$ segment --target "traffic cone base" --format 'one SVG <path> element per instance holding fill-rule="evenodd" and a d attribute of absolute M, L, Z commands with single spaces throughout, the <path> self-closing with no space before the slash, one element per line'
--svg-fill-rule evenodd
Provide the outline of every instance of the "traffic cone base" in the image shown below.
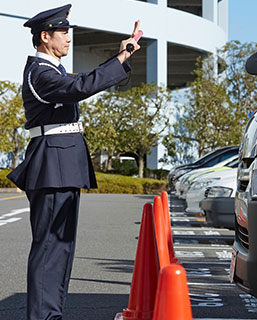
<path fill-rule="evenodd" d="M 126 309 L 124 309 L 123 312 L 123 320 L 137 320 L 141 319 L 148 320 L 152 320 L 153 315 L 153 311 L 147 311 L 145 312 L 141 311 L 137 311 Z"/>

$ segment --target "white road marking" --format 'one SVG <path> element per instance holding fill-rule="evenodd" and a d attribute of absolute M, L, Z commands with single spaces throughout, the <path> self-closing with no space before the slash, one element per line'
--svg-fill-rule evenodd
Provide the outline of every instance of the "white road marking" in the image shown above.
<path fill-rule="evenodd" d="M 207 247 L 196 245 L 198 246 L 184 246 L 174 245 L 174 248 L 177 249 L 198 249 L 203 250 L 201 249 L 211 250 L 215 250 L 222 249 L 222 246 L 221 248 L 217 247 Z M 224 249 L 224 247 L 230 250 L 232 250 L 232 248 L 228 246 L 223 246 Z"/>
<path fill-rule="evenodd" d="M 31 211 L 30 210 L 28 206 L 27 208 L 17 209 L 12 210 L 10 213 L 4 214 L 0 216 L 0 219 L 7 217 L 13 216 L 18 214 L 27 212 Z"/>
<path fill-rule="evenodd" d="M 172 221 L 175 222 L 189 222 L 193 220 L 191 218 L 191 220 L 187 218 L 172 218 Z"/>
<path fill-rule="evenodd" d="M 204 234 L 207 235 L 216 235 L 220 236 L 221 235 L 220 232 L 211 230 L 207 230 L 209 231 L 204 231 Z"/>
<path fill-rule="evenodd" d="M 200 262 L 196 261 L 183 261 L 182 264 L 201 264 L 199 265 L 206 264 L 215 264 L 219 265 L 218 264 L 222 265 L 226 264 L 225 265 L 229 264 L 230 266 L 230 261 L 198 261 Z"/>
<path fill-rule="evenodd" d="M 245 308 L 246 308 L 249 313 L 257 313 L 257 299 L 249 294 L 241 294 L 239 295 L 242 300 L 243 300 Z"/>
<path fill-rule="evenodd" d="M 8 213 L 4 214 L 0 216 L 0 226 L 7 225 L 5 224 L 10 223 L 18 221 L 22 219 L 21 217 L 13 218 L 9 218 L 22 213 L 29 212 L 30 210 L 28 206 L 27 208 L 15 209 Z M 6 219 L 7 218 L 9 219 Z"/>
<path fill-rule="evenodd" d="M 3 221 L 5 224 L 17 221 L 23 219 L 21 218 L 11 218 L 9 219 L 3 220 Z"/>
<path fill-rule="evenodd" d="M 227 259 L 231 260 L 232 256 L 232 252 L 228 252 L 227 250 L 223 250 L 222 252 L 216 252 L 216 254 L 220 260 L 229 260 Z"/>
<path fill-rule="evenodd" d="M 186 251 L 176 251 L 175 254 L 175 256 L 179 258 L 184 257 L 202 257 L 200 258 L 204 257 L 204 253 L 199 251 L 194 251 L 190 252 Z"/>
<path fill-rule="evenodd" d="M 208 283 L 210 282 L 206 283 L 201 283 L 187 282 L 188 285 L 201 286 L 236 286 L 236 284 L 232 283 Z"/>
<path fill-rule="evenodd" d="M 211 231 L 215 230 L 214 228 L 204 227 L 192 227 L 184 226 L 186 227 L 180 226 L 175 226 L 177 227 L 172 227 L 172 229 L 179 230 L 189 230 L 206 231 Z M 230 231 L 231 230 L 219 228 L 219 231 L 224 231 L 228 233 L 230 233 L 234 235 L 235 234 Z"/>
<path fill-rule="evenodd" d="M 178 230 L 174 230 L 173 233 L 175 235 L 195 235 L 195 232 L 194 231 L 180 230 L 182 231 Z"/>
<path fill-rule="evenodd" d="M 232 247 L 226 244 L 217 244 L 213 243 L 209 245 L 214 248 L 214 247 L 218 248 L 222 247 L 226 247 L 230 248 Z"/>

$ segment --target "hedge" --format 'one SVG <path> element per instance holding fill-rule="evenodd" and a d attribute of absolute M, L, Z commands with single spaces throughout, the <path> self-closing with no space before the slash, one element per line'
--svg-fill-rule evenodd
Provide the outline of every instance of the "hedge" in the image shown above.
<path fill-rule="evenodd" d="M 97 193 L 115 193 L 119 194 L 123 193 L 130 194 L 160 194 L 162 190 L 167 190 L 168 186 L 168 181 L 164 180 L 158 180 L 147 178 L 138 178 L 126 176 L 115 174 L 107 174 L 96 172 L 97 183 L 98 185 L 98 189 L 84 190 L 83 188 L 82 192 Z M 6 169 L 0 169 L 0 188 L 15 188 L 15 185 L 5 176 L 11 171 Z"/>
<path fill-rule="evenodd" d="M 0 169 L 0 188 L 16 188 L 16 187 L 10 180 L 6 178 L 7 174 L 12 170 L 4 169 Z"/>
<path fill-rule="evenodd" d="M 168 186 L 168 181 L 164 180 L 158 180 L 146 178 L 138 178 L 120 175 L 112 174 L 107 174 L 96 172 L 97 183 L 98 185 L 98 189 L 92 189 L 88 192 L 93 193 L 115 193 L 138 194 L 160 194 L 162 190 L 167 190 Z"/>

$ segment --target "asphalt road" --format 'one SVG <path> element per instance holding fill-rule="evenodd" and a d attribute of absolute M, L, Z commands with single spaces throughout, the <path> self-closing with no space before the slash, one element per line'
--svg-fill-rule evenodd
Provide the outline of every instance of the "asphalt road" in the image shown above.
<path fill-rule="evenodd" d="M 173 239 L 176 256 L 180 261 L 186 270 L 192 309 L 194 319 L 237 319 L 257 319 L 257 299 L 240 290 L 234 283 L 230 283 L 229 278 L 229 272 L 234 234 L 233 230 L 218 228 L 210 228 L 205 226 L 204 219 L 198 215 L 186 213 L 183 206 L 183 201 L 173 198 L 170 203 Z"/>
<path fill-rule="evenodd" d="M 112 320 L 118 312 L 127 307 L 132 276 L 143 205 L 153 201 L 153 196 L 125 195 L 82 194 L 81 199 L 77 246 L 67 302 L 64 320 Z M 227 229 L 206 228 L 202 218 L 194 215 L 185 213 L 181 202 L 173 198 L 170 205 L 171 212 L 172 230 L 176 256 L 186 269 L 191 302 L 194 319 L 257 319 L 257 303 L 256 299 L 245 293 L 229 282 L 228 276 L 234 232 Z M 26 320 L 26 267 L 31 238 L 30 231 L 28 202 L 23 194 L 0 194 L 0 320 Z"/>

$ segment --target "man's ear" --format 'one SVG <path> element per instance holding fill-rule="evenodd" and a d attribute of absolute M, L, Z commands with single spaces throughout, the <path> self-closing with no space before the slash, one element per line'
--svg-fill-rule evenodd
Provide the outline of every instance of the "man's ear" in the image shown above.
<path fill-rule="evenodd" d="M 49 38 L 50 36 L 48 32 L 46 31 L 42 31 L 40 36 L 42 44 L 43 43 L 48 43 Z"/>

